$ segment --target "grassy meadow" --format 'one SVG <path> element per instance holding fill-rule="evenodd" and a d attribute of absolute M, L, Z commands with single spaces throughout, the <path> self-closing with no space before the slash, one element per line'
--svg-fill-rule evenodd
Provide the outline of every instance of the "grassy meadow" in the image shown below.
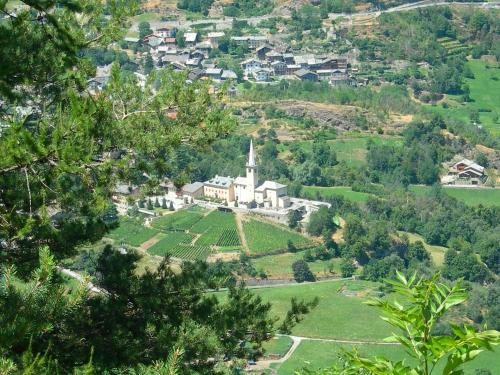
<path fill-rule="evenodd" d="M 411 361 L 409 357 L 400 346 L 392 345 L 369 344 L 355 345 L 316 341 L 305 341 L 304 339 L 289 360 L 279 366 L 275 366 L 278 370 L 278 375 L 294 375 L 296 371 L 304 368 L 311 369 L 315 369 L 331 367 L 338 359 L 343 350 L 350 351 L 355 348 L 359 351 L 361 355 L 369 357 L 379 356 L 383 356 L 392 360 L 396 361 L 400 360 Z M 498 373 L 494 370 L 500 370 L 500 361 L 496 352 L 483 352 L 472 362 L 464 366 L 465 375 L 475 375 L 475 369 L 484 368 L 490 369 L 492 374 Z M 441 362 L 437 364 L 436 373 L 443 369 L 444 363 Z"/>
<path fill-rule="evenodd" d="M 360 202 L 366 202 L 370 196 L 368 193 L 352 191 L 351 187 L 329 187 L 307 186 L 303 186 L 302 191 L 304 193 L 309 197 L 310 196 L 312 200 L 317 192 L 321 193 L 324 197 L 329 197 L 333 195 L 340 195 L 348 200 L 359 203 Z"/>
<path fill-rule="evenodd" d="M 500 206 L 500 188 L 465 188 L 443 187 L 443 191 L 447 194 L 463 202 L 468 205 L 475 206 L 481 205 L 486 206 Z M 431 187 L 418 185 L 419 186 L 411 186 L 410 190 L 418 195 L 423 195 L 431 189 Z"/>
<path fill-rule="evenodd" d="M 426 106 L 431 110 L 462 121 L 466 123 L 471 123 L 469 115 L 471 110 L 475 110 L 479 111 L 479 115 L 482 126 L 496 136 L 500 136 L 500 120 L 494 118 L 500 116 L 500 112 L 498 108 L 498 95 L 494 94 L 500 92 L 500 68 L 499 64 L 486 63 L 480 60 L 472 60 L 467 63 L 474 75 L 474 79 L 464 79 L 470 89 L 470 96 L 473 102 L 465 103 L 459 103 L 458 96 L 448 95 L 445 100 L 449 107 L 444 109 L 442 105 Z"/>
<path fill-rule="evenodd" d="M 264 256 L 250 260 L 254 267 L 258 270 L 264 270 L 269 277 L 293 277 L 292 265 L 295 261 L 303 258 L 305 251 L 301 251 L 294 253 L 287 253 Z M 335 274 L 340 275 L 340 266 L 341 258 L 336 258 L 328 260 L 319 260 L 312 262 L 307 262 L 312 272 L 316 275 L 329 275 L 331 276 Z"/>
<path fill-rule="evenodd" d="M 419 241 L 423 243 L 424 247 L 430 254 L 433 261 L 435 265 L 440 266 L 444 263 L 444 257 L 445 253 L 448 249 L 447 247 L 432 245 L 428 244 L 423 237 L 418 234 L 400 231 L 399 233 L 408 236 L 410 243 L 413 243 Z"/>
<path fill-rule="evenodd" d="M 327 281 L 323 282 L 309 283 L 280 287 L 255 289 L 254 293 L 262 297 L 264 301 L 271 301 L 273 314 L 279 317 L 285 316 L 286 312 L 290 307 L 290 301 L 293 296 L 300 299 L 311 300 L 315 297 L 320 297 L 319 305 L 311 312 L 292 330 L 292 334 L 300 336 L 331 339 L 360 340 L 364 341 L 373 340 L 380 340 L 390 335 L 389 326 L 378 318 L 379 311 L 362 303 L 369 297 L 374 295 L 377 284 L 365 281 L 344 282 L 340 281 Z"/>
<path fill-rule="evenodd" d="M 377 144 L 398 144 L 402 142 L 401 137 L 391 136 L 357 134 L 350 134 L 349 138 L 342 138 L 329 140 L 327 141 L 336 153 L 338 162 L 342 161 L 351 166 L 361 166 L 366 164 L 367 146 L 369 140 Z M 313 141 L 301 141 L 299 142 L 293 142 L 300 144 L 304 151 L 311 152 L 312 150 Z M 281 152 L 287 152 L 290 145 L 284 142 L 277 148 Z"/>

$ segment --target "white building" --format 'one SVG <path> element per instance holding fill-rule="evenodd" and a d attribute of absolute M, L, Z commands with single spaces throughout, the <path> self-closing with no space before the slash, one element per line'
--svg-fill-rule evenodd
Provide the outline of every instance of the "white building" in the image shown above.
<path fill-rule="evenodd" d="M 285 208 L 289 206 L 290 200 L 287 194 L 287 186 L 273 181 L 266 181 L 260 182 L 258 178 L 258 168 L 256 164 L 252 140 L 250 144 L 248 163 L 246 165 L 246 177 L 237 177 L 234 182 L 235 190 L 235 200 L 239 203 L 250 204 L 254 202 L 260 206 L 267 208 Z"/>

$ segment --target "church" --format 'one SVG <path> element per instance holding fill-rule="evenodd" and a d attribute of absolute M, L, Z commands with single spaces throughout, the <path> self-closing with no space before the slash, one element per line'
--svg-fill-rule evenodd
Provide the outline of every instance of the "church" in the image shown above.
<path fill-rule="evenodd" d="M 240 176 L 236 178 L 215 175 L 215 177 L 203 183 L 203 195 L 207 197 L 225 200 L 229 203 L 236 203 L 249 208 L 257 206 L 257 207 L 271 209 L 280 209 L 290 207 L 290 199 L 287 195 L 287 185 L 268 180 L 264 181 L 260 181 L 258 177 L 258 167 L 255 159 L 255 155 L 252 140 L 249 149 L 248 161 L 246 165 L 246 177 Z M 191 184 L 185 186 L 187 192 Z"/>

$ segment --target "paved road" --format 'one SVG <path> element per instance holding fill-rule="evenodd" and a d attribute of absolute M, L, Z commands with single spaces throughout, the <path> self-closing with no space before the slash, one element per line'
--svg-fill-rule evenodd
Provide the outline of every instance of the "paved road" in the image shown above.
<path fill-rule="evenodd" d="M 446 5 L 470 6 L 488 9 L 496 8 L 500 9 L 500 1 L 496 2 L 485 2 L 481 3 L 473 2 L 451 2 L 439 1 L 426 0 L 418 2 L 405 4 L 384 10 L 361 12 L 349 14 L 343 13 L 333 13 L 329 14 L 329 19 L 344 18 L 352 18 L 356 16 L 370 16 L 377 17 L 383 13 L 388 13 L 406 11 L 419 8 Z M 217 30 L 222 30 L 231 28 L 234 17 L 225 17 L 218 19 L 213 19 L 209 18 L 195 21 L 183 20 L 159 21 L 154 21 L 150 22 L 153 29 L 160 27 L 166 27 L 189 28 L 196 24 L 211 23 L 215 24 Z M 251 25 L 255 26 L 261 21 L 276 17 L 291 18 L 291 15 L 284 15 L 271 14 L 267 15 L 244 18 L 238 18 L 236 19 L 246 21 Z M 134 31 L 138 31 L 138 24 L 136 23 L 130 28 Z"/>

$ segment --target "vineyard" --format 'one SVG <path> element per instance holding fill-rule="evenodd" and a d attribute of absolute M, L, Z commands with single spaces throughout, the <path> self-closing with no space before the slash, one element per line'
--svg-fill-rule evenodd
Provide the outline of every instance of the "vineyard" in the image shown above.
<path fill-rule="evenodd" d="M 240 241 L 236 226 L 235 218 L 234 214 L 217 211 L 213 211 L 195 224 L 190 231 L 192 232 L 201 234 L 200 238 L 196 241 L 196 245 L 208 246 L 215 245 L 222 247 L 227 246 L 240 246 Z"/>
<path fill-rule="evenodd" d="M 142 222 L 131 219 L 122 219 L 120 226 L 109 234 L 109 237 L 121 243 L 125 243 L 137 247 L 154 237 L 157 242 L 146 250 L 153 255 L 164 256 L 168 254 L 178 258 L 189 260 L 206 259 L 213 251 L 228 252 L 240 251 L 242 244 L 234 213 L 215 210 L 208 213 L 205 209 L 196 206 L 189 209 L 183 210 L 157 218 L 152 221 L 153 228 L 146 228 Z M 310 247 L 314 244 L 307 238 L 296 232 L 291 231 L 286 227 L 261 221 L 254 218 L 250 218 L 243 222 L 243 230 L 250 253 L 259 255 L 279 253 L 285 251 L 290 241 L 298 249 Z"/>
<path fill-rule="evenodd" d="M 152 228 L 148 228 L 142 225 L 142 222 L 131 219 L 122 219 L 118 228 L 112 230 L 107 236 L 112 239 L 119 243 L 125 243 L 131 246 L 135 247 L 139 246 L 144 242 L 155 236 L 159 231 Z"/>
<path fill-rule="evenodd" d="M 181 244 L 188 246 L 194 238 L 191 234 L 180 232 L 168 232 L 165 237 L 148 249 L 148 252 L 153 255 L 158 255 L 163 256 L 169 253 L 173 255 L 172 250 L 177 246 Z"/>
<path fill-rule="evenodd" d="M 190 245 L 180 243 L 170 248 L 162 254 L 154 254 L 157 255 L 166 255 L 167 253 L 174 257 L 189 260 L 205 260 L 211 253 L 210 247 L 206 246 Z"/>
<path fill-rule="evenodd" d="M 262 254 L 279 252 L 279 251 L 287 249 L 288 242 L 291 241 L 296 248 L 304 248 L 312 246 L 313 244 L 309 239 L 299 233 L 293 232 L 284 227 L 280 227 L 276 225 L 259 221 L 254 219 L 251 219 L 243 223 L 243 229 L 251 254 Z"/>

